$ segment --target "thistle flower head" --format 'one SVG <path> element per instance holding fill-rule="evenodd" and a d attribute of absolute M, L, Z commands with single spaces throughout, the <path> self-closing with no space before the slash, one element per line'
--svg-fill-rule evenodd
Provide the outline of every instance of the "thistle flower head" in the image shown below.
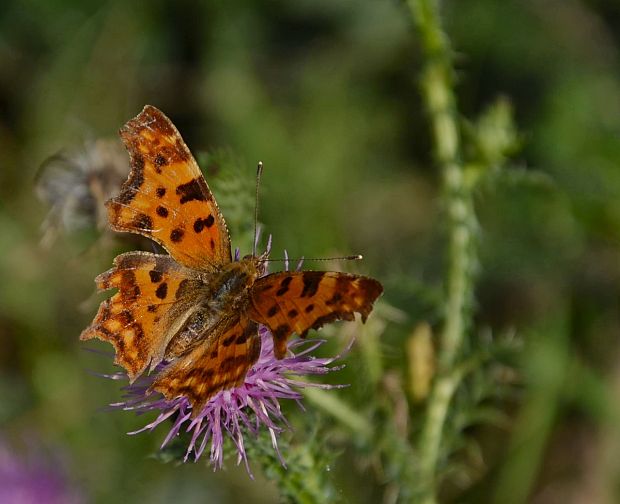
<path fill-rule="evenodd" d="M 260 325 L 259 332 L 262 344 L 260 357 L 247 374 L 243 384 L 235 388 L 219 391 L 197 415 L 192 416 L 193 411 L 189 401 L 184 397 L 168 400 L 157 394 L 147 394 L 153 379 L 149 376 L 139 378 L 134 384 L 126 386 L 124 401 L 110 405 L 114 408 L 134 411 L 140 414 L 154 411 L 159 413 L 154 420 L 132 434 L 153 430 L 166 422 L 173 423 L 161 446 L 162 449 L 183 431 L 190 434 L 184 459 L 198 460 L 208 448 L 210 462 L 216 470 L 223 465 L 225 439 L 229 438 L 234 444 L 237 454 L 237 463 L 244 462 L 251 476 L 246 453 L 244 435 L 257 436 L 261 428 L 266 428 L 270 434 L 273 447 L 281 461 L 285 465 L 278 449 L 277 436 L 289 425 L 280 407 L 280 399 L 296 400 L 301 406 L 302 395 L 299 391 L 306 387 L 335 388 L 339 386 L 308 382 L 299 378 L 310 375 L 322 375 L 341 367 L 329 365 L 339 357 L 327 358 L 315 358 L 310 354 L 323 344 L 323 340 L 293 340 L 289 345 L 289 355 L 278 361 L 274 356 L 272 335 L 266 327 Z M 110 376 L 116 379 L 124 378 L 125 374 L 120 373 Z"/>

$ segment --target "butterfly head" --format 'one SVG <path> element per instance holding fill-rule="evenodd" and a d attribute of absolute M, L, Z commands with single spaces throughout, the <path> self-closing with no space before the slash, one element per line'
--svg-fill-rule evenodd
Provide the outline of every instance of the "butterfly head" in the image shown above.
<path fill-rule="evenodd" d="M 258 256 L 250 254 L 248 254 L 243 257 L 243 261 L 252 264 L 256 271 L 258 277 L 262 277 L 267 273 L 268 267 L 269 249 Z"/>

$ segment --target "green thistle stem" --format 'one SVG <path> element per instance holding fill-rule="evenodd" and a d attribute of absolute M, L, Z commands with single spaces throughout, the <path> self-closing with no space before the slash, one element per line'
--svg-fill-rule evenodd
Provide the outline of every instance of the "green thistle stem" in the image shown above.
<path fill-rule="evenodd" d="M 423 96 L 432 124 L 436 158 L 442 173 L 443 189 L 448 221 L 449 243 L 448 268 L 446 282 L 447 301 L 444 326 L 441 335 L 441 346 L 438 358 L 438 374 L 431 391 L 419 443 L 421 483 L 424 490 L 422 501 L 429 503 L 436 502 L 437 487 L 436 476 L 441 450 L 442 433 L 452 397 L 460 382 L 463 373 L 452 373 L 471 317 L 470 311 L 473 288 L 472 274 L 476 262 L 473 239 L 476 222 L 471 193 L 465 179 L 462 165 L 458 117 L 453 89 L 453 73 L 449 42 L 441 27 L 437 0 L 407 0 L 410 11 L 421 38 L 423 52 L 426 62 L 420 82 Z"/>

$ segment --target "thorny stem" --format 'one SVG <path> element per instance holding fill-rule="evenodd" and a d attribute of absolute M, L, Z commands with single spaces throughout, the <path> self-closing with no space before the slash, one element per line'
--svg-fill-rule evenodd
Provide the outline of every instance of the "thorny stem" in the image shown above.
<path fill-rule="evenodd" d="M 470 311 L 473 287 L 472 275 L 476 262 L 473 244 L 473 236 L 476 224 L 471 193 L 465 181 L 461 159 L 457 110 L 453 87 L 453 73 L 449 43 L 441 27 L 437 0 L 407 0 L 412 17 L 420 35 L 422 48 L 426 62 L 421 79 L 421 89 L 432 124 L 436 158 L 442 173 L 442 181 L 448 221 L 449 243 L 448 268 L 446 282 L 446 309 L 444 326 L 441 335 L 438 374 L 430 394 L 424 424 L 419 439 L 421 482 L 424 489 L 422 502 L 432 503 L 436 501 L 437 487 L 436 476 L 440 453 L 442 433 L 452 397 L 460 382 L 462 374 L 451 372 L 454 365 L 470 322 Z"/>

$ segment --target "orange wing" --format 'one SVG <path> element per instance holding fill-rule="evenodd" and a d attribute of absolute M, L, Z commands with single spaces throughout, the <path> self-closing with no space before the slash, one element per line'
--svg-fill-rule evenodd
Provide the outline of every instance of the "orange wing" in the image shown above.
<path fill-rule="evenodd" d="M 219 391 L 241 385 L 249 369 L 260 356 L 260 340 L 256 323 L 243 316 L 235 322 L 219 335 L 203 342 L 189 352 L 173 361 L 155 380 L 151 388 L 161 393 L 170 400 L 180 396 L 187 397 L 192 405 L 194 415 L 200 412 L 210 399 Z"/>
<path fill-rule="evenodd" d="M 151 238 L 163 246 L 176 261 L 194 269 L 212 271 L 218 265 L 231 261 L 229 234 L 224 219 L 200 170 L 178 131 L 169 119 L 155 107 L 147 105 L 138 116 L 128 122 L 119 132 L 130 155 L 132 168 L 128 179 L 124 182 L 119 195 L 107 202 L 110 225 L 115 231 L 126 231 L 141 234 Z"/>
<path fill-rule="evenodd" d="M 249 312 L 250 318 L 269 327 L 274 337 L 274 351 L 277 358 L 282 359 L 286 352 L 286 343 L 293 331 L 304 338 L 310 329 L 317 329 L 326 323 L 339 319 L 354 320 L 354 312 L 360 313 L 364 322 L 372 309 L 373 303 L 383 291 L 381 284 L 372 278 L 337 272 L 305 271 L 303 272 L 281 272 L 268 275 L 257 280 L 251 290 L 252 306 Z"/>
<path fill-rule="evenodd" d="M 132 382 L 150 365 L 151 369 L 163 359 L 167 344 L 178 331 L 190 312 L 195 301 L 195 295 L 201 284 L 191 271 L 177 263 L 168 256 L 142 252 L 129 252 L 115 257 L 114 267 L 96 278 L 97 285 L 100 290 L 115 288 L 120 290 L 112 297 L 102 302 L 94 321 L 81 334 L 80 339 L 85 340 L 95 338 L 111 342 L 116 351 L 115 363 L 122 365 L 127 371 L 129 377 Z"/>

